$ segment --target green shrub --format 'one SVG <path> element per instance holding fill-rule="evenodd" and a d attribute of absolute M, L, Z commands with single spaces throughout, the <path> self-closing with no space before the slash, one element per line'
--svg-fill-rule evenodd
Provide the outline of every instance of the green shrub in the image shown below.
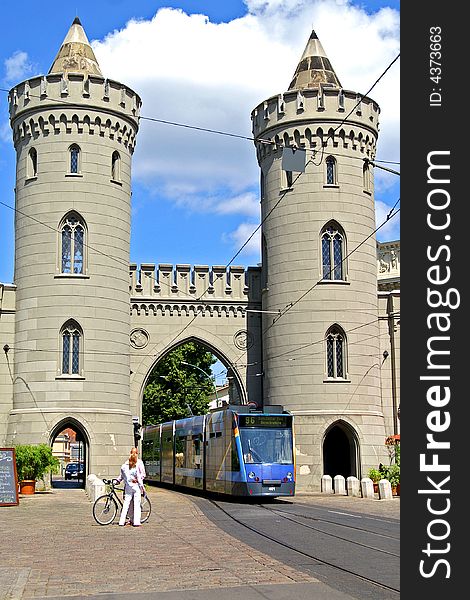
<path fill-rule="evenodd" d="M 46 444 L 40 444 L 38 445 L 17 445 L 15 448 L 16 464 L 19 481 L 28 480 L 33 480 L 42 479 L 48 472 L 59 473 L 60 462 L 57 458 L 53 456 L 51 447 Z"/>
<path fill-rule="evenodd" d="M 392 487 L 396 487 L 400 482 L 400 464 L 393 464 L 389 466 L 383 466 L 381 470 L 384 479 L 389 480 Z"/>
<path fill-rule="evenodd" d="M 368 472 L 368 477 L 371 479 L 373 483 L 378 483 L 383 477 L 381 471 L 377 469 L 373 468 L 371 468 Z"/>

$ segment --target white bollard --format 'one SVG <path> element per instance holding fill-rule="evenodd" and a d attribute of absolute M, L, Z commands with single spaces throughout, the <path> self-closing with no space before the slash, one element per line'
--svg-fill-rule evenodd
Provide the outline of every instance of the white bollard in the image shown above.
<path fill-rule="evenodd" d="M 334 478 L 334 493 L 337 494 L 342 495 L 346 495 L 346 491 L 345 480 L 344 476 L 340 475 L 336 475 Z"/>
<path fill-rule="evenodd" d="M 365 498 L 370 498 L 374 499 L 375 497 L 374 489 L 372 480 L 370 478 L 366 477 L 361 479 L 361 489 L 362 497 Z"/>
<path fill-rule="evenodd" d="M 359 497 L 361 496 L 360 485 L 359 479 L 353 476 L 349 476 L 346 481 L 347 495 L 350 496 Z"/>
<path fill-rule="evenodd" d="M 329 494 L 333 493 L 332 483 L 332 479 L 330 475 L 323 475 L 321 479 L 321 492 L 324 493 L 329 493 Z"/>
<path fill-rule="evenodd" d="M 382 500 L 392 500 L 393 498 L 392 490 L 390 481 L 386 479 L 381 479 L 379 482 L 379 499 Z"/>
<path fill-rule="evenodd" d="M 106 493 L 106 487 L 103 481 L 93 474 L 92 474 L 87 477 L 86 492 L 90 501 L 93 502 L 101 495 Z"/>

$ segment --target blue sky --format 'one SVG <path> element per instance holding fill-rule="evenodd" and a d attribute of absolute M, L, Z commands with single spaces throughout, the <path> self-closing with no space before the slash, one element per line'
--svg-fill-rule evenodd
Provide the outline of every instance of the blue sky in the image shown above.
<path fill-rule="evenodd" d="M 40 2 L 27 0 L 23 2 L 21 19 L 16 4 L 3 2 L 0 37 L 0 282 L 9 283 L 13 281 L 15 156 L 8 120 L 7 91 L 20 81 L 47 72 L 75 16 L 79 16 L 104 75 L 129 85 L 143 98 L 142 116 L 251 136 L 250 112 L 261 101 L 287 89 L 312 28 L 316 31 L 344 87 L 364 94 L 399 52 L 399 2 L 332 0 L 245 0 L 160 2 L 155 0 L 82 0 L 76 4 L 53 0 Z M 254 147 L 249 141 L 142 121 L 133 162 L 131 261 L 138 263 L 177 263 L 227 265 L 259 223 L 259 176 Z M 399 162 L 399 60 L 370 94 L 381 106 L 381 126 L 377 159 Z M 399 176 L 375 169 L 377 226 L 399 197 Z M 260 262 L 259 241 L 256 235 L 234 264 L 255 265 Z M 399 239 L 399 216 L 377 233 L 380 241 Z M 385 165 L 399 171 L 399 165 Z"/>

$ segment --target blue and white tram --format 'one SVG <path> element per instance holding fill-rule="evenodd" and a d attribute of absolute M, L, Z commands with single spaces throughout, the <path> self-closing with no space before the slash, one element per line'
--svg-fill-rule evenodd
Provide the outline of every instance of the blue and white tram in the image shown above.
<path fill-rule="evenodd" d="M 250 411 L 248 406 L 232 406 L 214 411 L 208 414 L 144 427 L 143 436 L 142 456 L 147 472 L 146 481 L 162 483 L 236 496 L 270 496 L 293 496 L 295 492 L 295 465 L 293 416 L 281 409 L 277 412 L 264 412 Z"/>

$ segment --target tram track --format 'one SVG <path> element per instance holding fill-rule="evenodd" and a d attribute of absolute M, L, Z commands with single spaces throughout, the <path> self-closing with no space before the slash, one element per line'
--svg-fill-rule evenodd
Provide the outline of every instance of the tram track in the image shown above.
<path fill-rule="evenodd" d="M 287 550 L 294 552 L 298 555 L 330 568 L 341 572 L 376 587 L 400 595 L 400 589 L 377 580 L 334 562 L 327 560 L 316 554 L 307 552 L 284 541 L 270 535 L 236 517 L 227 510 L 217 500 L 209 499 L 210 504 L 226 515 L 232 521 L 238 525 L 243 527 L 260 537 L 276 544 Z M 284 515 L 282 510 L 278 512 L 260 504 L 254 504 L 260 508 L 268 510 L 271 513 L 293 522 L 297 525 L 317 532 L 323 535 L 328 535 L 342 542 L 355 544 L 373 552 L 378 552 L 395 558 L 399 558 L 397 554 L 372 546 L 353 541 L 349 539 L 318 529 Z M 370 534 L 371 532 L 365 529 L 355 528 L 364 533 Z M 397 537 L 389 536 L 392 540 L 396 541 Z M 337 522 L 329 521 L 334 525 L 339 525 Z"/>
<path fill-rule="evenodd" d="M 262 504 L 258 504 L 259 507 L 271 513 L 282 517 L 297 524 L 329 536 L 368 548 L 380 552 L 394 556 L 398 558 L 400 555 L 376 547 L 363 544 L 354 541 L 323 530 L 297 520 L 291 517 L 299 517 L 300 519 L 311 520 L 332 525 L 365 533 L 386 539 L 395 541 L 399 541 L 398 537 L 387 535 L 351 525 L 342 523 L 336 521 L 294 513 L 287 513 L 284 511 L 272 509 Z"/>

